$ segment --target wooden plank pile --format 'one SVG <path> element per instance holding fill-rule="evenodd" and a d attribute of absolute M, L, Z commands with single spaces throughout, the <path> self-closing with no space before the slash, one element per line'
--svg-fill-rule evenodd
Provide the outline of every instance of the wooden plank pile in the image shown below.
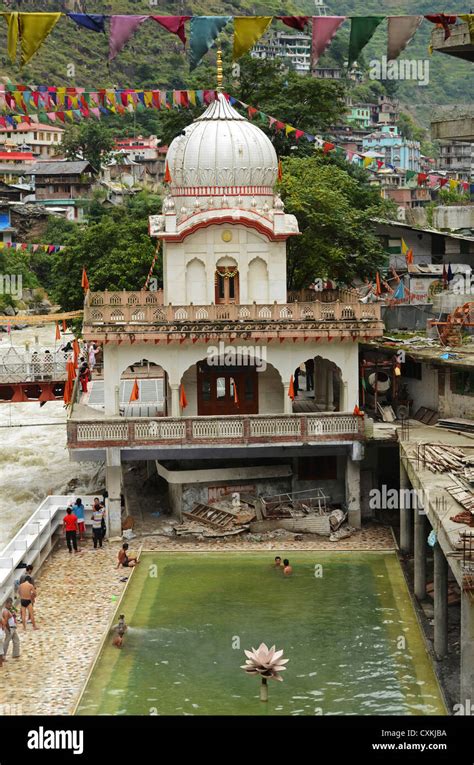
<path fill-rule="evenodd" d="M 469 455 L 467 458 L 462 450 L 456 447 L 445 444 L 428 444 L 420 444 L 418 455 L 422 463 L 424 463 L 428 469 L 435 473 L 452 471 L 461 473 L 465 468 L 466 464 L 471 464 L 474 460 Z"/>
<path fill-rule="evenodd" d="M 469 420 L 457 418 L 440 418 L 437 423 L 437 427 L 464 432 L 470 433 L 474 433 L 474 420 Z"/>

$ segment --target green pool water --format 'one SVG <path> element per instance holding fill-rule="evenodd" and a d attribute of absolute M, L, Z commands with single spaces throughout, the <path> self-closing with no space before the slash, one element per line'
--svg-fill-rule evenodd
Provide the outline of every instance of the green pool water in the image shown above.
<path fill-rule="evenodd" d="M 133 575 L 117 612 L 124 612 L 129 628 L 121 651 L 107 639 L 80 701 L 77 714 L 242 715 L 376 715 L 445 714 L 444 704 L 396 555 L 392 553 L 292 553 L 293 576 L 285 577 L 271 566 L 275 551 L 266 554 L 242 553 L 146 553 Z M 288 661 L 283 683 L 269 681 L 269 703 L 259 702 L 259 679 L 247 676 L 240 667 L 246 659 L 242 651 L 263 642 L 284 649 Z"/>

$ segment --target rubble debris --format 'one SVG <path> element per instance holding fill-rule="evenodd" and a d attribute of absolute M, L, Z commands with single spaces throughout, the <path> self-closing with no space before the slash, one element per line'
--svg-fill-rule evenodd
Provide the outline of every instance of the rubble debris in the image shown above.
<path fill-rule="evenodd" d="M 329 536 L 329 541 L 334 542 L 338 541 L 342 539 L 350 537 L 356 530 L 355 528 L 348 526 L 341 526 L 339 529 L 333 532 Z"/>

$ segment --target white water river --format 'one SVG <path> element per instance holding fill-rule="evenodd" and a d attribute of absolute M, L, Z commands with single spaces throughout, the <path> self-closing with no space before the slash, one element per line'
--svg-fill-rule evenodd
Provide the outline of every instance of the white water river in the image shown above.
<path fill-rule="evenodd" d="M 66 443 L 66 410 L 61 402 L 48 402 L 42 407 L 37 403 L 0 404 L 0 552 L 37 507 L 47 494 L 73 493 L 78 495 L 92 493 L 103 485 L 103 476 L 95 480 L 100 463 L 81 463 L 70 461 Z M 37 336 L 40 348 L 55 348 L 55 325 L 51 325 L 29 328 L 22 330 L 12 330 L 10 338 L 6 333 L 0 333 L 0 350 L 10 344 L 21 348 L 27 342 L 33 345 Z M 71 338 L 66 334 L 66 340 L 62 340 L 61 344 Z"/>

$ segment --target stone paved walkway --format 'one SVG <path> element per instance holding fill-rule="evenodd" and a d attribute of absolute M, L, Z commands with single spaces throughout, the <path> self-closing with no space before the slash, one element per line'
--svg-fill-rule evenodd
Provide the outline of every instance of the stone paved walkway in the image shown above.
<path fill-rule="evenodd" d="M 0 714 L 68 715 L 73 712 L 100 644 L 125 586 L 120 580 L 128 572 L 116 569 L 117 543 L 107 543 L 103 550 L 94 551 L 89 539 L 77 555 L 69 555 L 62 539 L 37 576 L 38 595 L 36 613 L 39 630 L 33 631 L 29 624 L 25 633 L 20 626 L 21 658 L 13 660 L 9 649 L 8 660 L 0 670 Z M 164 536 L 148 535 L 157 530 L 152 520 L 138 522 L 135 528 L 137 536 L 129 545 L 136 551 L 141 546 L 146 550 L 187 550 L 191 551 L 246 550 L 387 550 L 395 548 L 390 529 L 370 523 L 350 538 L 333 543 L 322 537 L 307 535 L 300 541 L 284 538 L 252 543 L 235 537 L 228 540 L 189 541 L 177 540 Z"/>

